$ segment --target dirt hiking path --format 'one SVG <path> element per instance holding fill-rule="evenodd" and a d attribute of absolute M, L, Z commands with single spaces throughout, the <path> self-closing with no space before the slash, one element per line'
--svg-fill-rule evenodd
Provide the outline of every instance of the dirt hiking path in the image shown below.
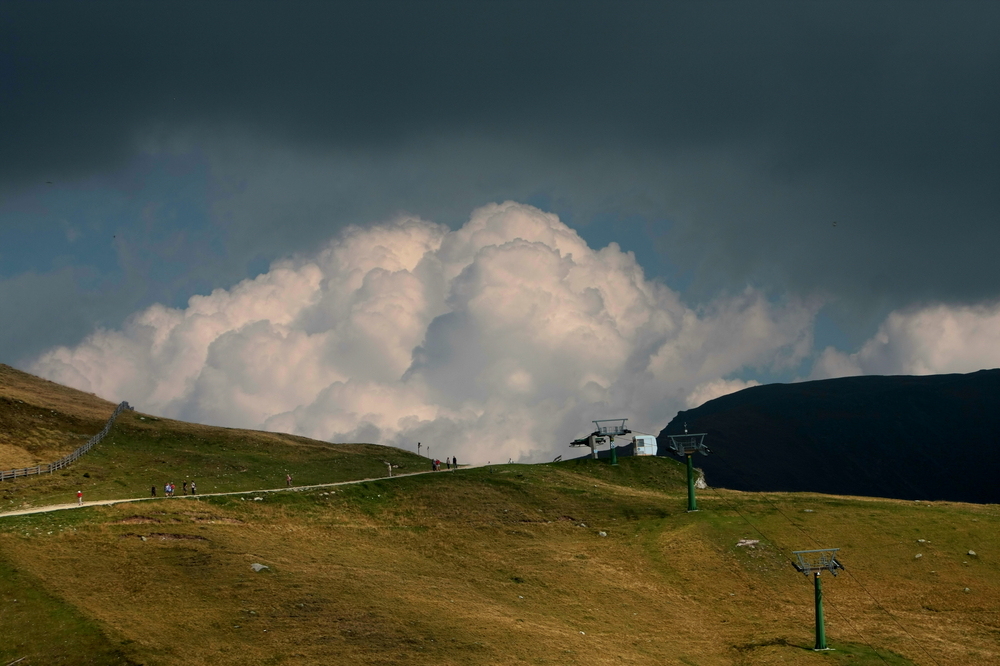
<path fill-rule="evenodd" d="M 255 490 L 235 491 L 216 493 L 207 493 L 195 495 L 182 495 L 171 498 L 163 497 L 149 497 L 85 501 L 81 504 L 76 503 L 58 504 L 0 512 L 0 518 L 11 516 L 27 515 L 41 513 L 123 503 L 172 499 L 195 499 L 203 497 L 256 494 L 282 492 L 293 492 L 314 489 L 388 480 L 417 475 L 440 473 L 430 470 L 399 474 L 395 474 L 391 477 L 387 476 L 321 484 Z M 458 469 L 469 469 L 485 465 L 461 465 Z M 459 470 L 439 470 L 445 473 L 458 471 Z"/>

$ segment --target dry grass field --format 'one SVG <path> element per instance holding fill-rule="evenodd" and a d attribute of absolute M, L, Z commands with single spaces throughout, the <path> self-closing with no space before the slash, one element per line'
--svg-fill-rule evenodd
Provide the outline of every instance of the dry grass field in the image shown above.
<path fill-rule="evenodd" d="M 796 494 L 757 494 L 715 489 L 699 491 L 700 512 L 686 513 L 682 465 L 662 458 L 624 458 L 618 467 L 590 459 L 543 465 L 507 465 L 373 481 L 335 488 L 212 497 L 185 497 L 0 518 L 0 663 L 41 664 L 656 664 L 719 665 L 812 664 L 1000 664 L 1000 508 L 993 506 Z M 129 456 L 169 473 L 197 454 L 203 464 L 263 466 L 261 472 L 216 471 L 212 483 L 234 486 L 268 479 L 286 465 L 310 466 L 310 456 L 330 455 L 322 472 L 335 477 L 363 473 L 378 447 L 327 447 L 290 438 L 149 420 L 137 414 L 115 436 L 114 454 L 92 461 L 97 490 L 129 496 Z M 789 565 L 790 550 L 839 546 L 847 572 L 824 579 L 830 653 L 814 653 L 812 583 Z M 19 480 L 17 503 L 46 501 L 56 480 Z M 760 539 L 754 548 L 736 545 L 743 538 Z"/>
<path fill-rule="evenodd" d="M 116 405 L 89 394 L 67 388 L 0 364 L 0 469 L 11 469 L 52 462 L 76 449 L 101 429 Z"/>
<path fill-rule="evenodd" d="M 680 467 L 666 460 L 638 458 L 610 470 L 604 461 L 473 469 L 320 490 L 198 499 L 179 498 L 0 519 L 0 554 L 4 561 L 0 616 L 19 641 L 0 647 L 4 660 L 29 655 L 27 663 L 258 664 L 558 664 L 992 664 L 1000 661 L 996 507 L 798 495 L 776 496 L 704 491 L 700 513 L 684 513 Z M 812 653 L 812 588 L 787 562 L 790 549 L 839 545 L 849 572 L 825 581 L 829 641 L 836 652 Z M 754 550 L 735 545 L 745 537 L 762 539 Z M 11 599 L 26 587 L 45 597 Z M 100 654 L 98 661 L 81 661 L 84 654 Z M 255 574 L 254 562 L 270 567 Z"/>

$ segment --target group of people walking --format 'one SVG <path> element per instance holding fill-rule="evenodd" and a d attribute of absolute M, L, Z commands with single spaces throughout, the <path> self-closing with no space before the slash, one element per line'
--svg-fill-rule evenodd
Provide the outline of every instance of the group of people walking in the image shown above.
<path fill-rule="evenodd" d="M 197 489 L 195 481 L 184 481 L 182 484 L 182 494 L 197 495 Z M 173 482 L 169 482 L 164 485 L 164 497 L 173 497 L 176 491 L 176 487 Z M 457 457 L 452 456 L 450 459 L 446 457 L 443 463 L 448 470 L 454 469 L 458 469 Z M 432 471 L 441 471 L 442 461 L 438 459 L 432 459 Z M 291 487 L 292 483 L 292 478 L 290 474 L 286 474 L 286 486 Z M 157 497 L 157 488 L 154 484 L 151 488 L 151 497 Z M 77 492 L 78 504 L 82 505 L 82 489 Z M 389 476 L 392 476 L 392 467 L 391 463 L 387 463 L 389 471 Z"/>
<path fill-rule="evenodd" d="M 452 468 L 456 469 L 458 468 L 457 457 L 452 456 L 450 459 L 446 456 L 444 463 L 447 469 L 451 470 Z M 443 462 L 438 459 L 432 459 L 432 471 L 439 471 Z"/>
<path fill-rule="evenodd" d="M 197 489 L 195 481 L 184 481 L 182 484 L 182 494 L 197 495 Z M 164 497 L 173 497 L 176 491 L 176 487 L 173 482 L 169 482 L 164 485 Z M 454 469 L 458 469 L 457 457 L 452 456 L 451 458 L 446 457 L 443 463 L 448 470 Z M 432 471 L 441 471 L 442 461 L 438 459 L 432 459 Z M 290 474 L 286 474 L 286 486 L 290 487 L 292 484 L 292 478 Z M 151 497 L 157 497 L 157 488 L 154 484 L 151 488 Z M 78 503 L 82 506 L 82 489 L 77 494 Z M 389 466 L 389 476 L 392 476 L 391 463 L 387 463 Z"/>
<path fill-rule="evenodd" d="M 164 485 L 164 497 L 173 497 L 177 488 L 171 481 Z M 195 481 L 190 481 L 190 495 L 197 495 L 197 489 Z M 189 483 L 185 480 L 182 485 L 182 494 L 188 494 L 189 490 Z M 157 497 L 157 488 L 155 485 L 151 487 L 151 497 Z"/>

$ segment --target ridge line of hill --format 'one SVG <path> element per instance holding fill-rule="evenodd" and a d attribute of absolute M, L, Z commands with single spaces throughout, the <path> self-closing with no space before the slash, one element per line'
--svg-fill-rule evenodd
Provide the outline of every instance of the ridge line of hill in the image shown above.
<path fill-rule="evenodd" d="M 986 369 L 966 374 L 906 376 L 860 376 L 750 387 L 709 401 L 700 406 L 679 412 L 659 434 L 659 455 L 668 455 L 667 437 L 685 431 L 707 433 L 705 441 L 713 454 L 697 462 L 714 485 L 737 490 L 783 491 L 988 504 L 1000 503 L 1000 488 L 995 481 L 1000 474 L 1000 412 L 995 407 L 1000 398 L 1000 369 Z"/>
<path fill-rule="evenodd" d="M 91 394 L 56 384 L 0 364 L 0 469 L 41 467 L 43 473 L 0 483 L 0 511 L 20 511 L 75 502 L 79 489 L 90 507 L 96 501 L 148 498 L 152 487 L 162 487 L 173 479 L 196 480 L 202 495 L 260 490 L 283 486 L 286 475 L 293 476 L 298 487 L 385 476 L 387 463 L 393 466 L 393 475 L 430 469 L 429 460 L 410 451 L 366 443 L 336 443 L 314 440 L 297 435 L 188 423 L 134 411 L 122 411 L 102 443 L 68 467 L 48 475 L 45 465 L 74 451 L 103 428 L 107 429 L 108 415 L 116 406 Z"/>

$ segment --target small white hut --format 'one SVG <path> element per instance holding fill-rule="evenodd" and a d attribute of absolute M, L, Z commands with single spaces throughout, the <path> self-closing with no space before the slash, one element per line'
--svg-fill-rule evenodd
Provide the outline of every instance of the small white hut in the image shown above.
<path fill-rule="evenodd" d="M 657 442 L 655 437 L 651 435 L 634 435 L 635 451 L 635 455 L 638 456 L 650 455 L 655 456 L 657 453 Z"/>

